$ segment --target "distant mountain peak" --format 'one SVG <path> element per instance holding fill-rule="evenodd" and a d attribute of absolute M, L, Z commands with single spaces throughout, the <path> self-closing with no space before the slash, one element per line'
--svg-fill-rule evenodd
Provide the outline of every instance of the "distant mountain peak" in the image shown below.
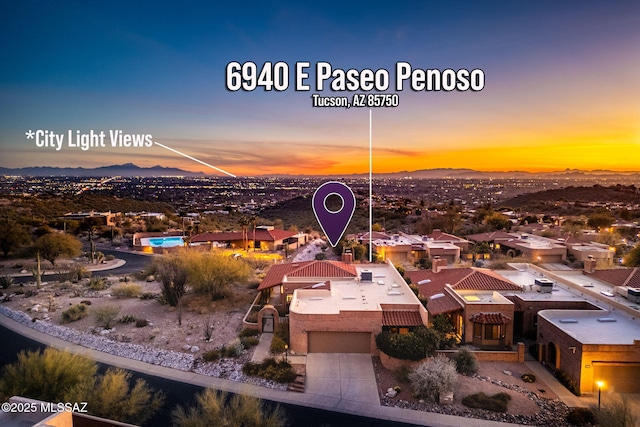
<path fill-rule="evenodd" d="M 9 175 L 34 176 L 70 176 L 85 177 L 122 176 L 134 176 L 151 177 L 160 175 L 165 176 L 205 176 L 204 172 L 193 172 L 187 171 L 177 168 L 163 167 L 159 165 L 149 168 L 141 167 L 130 162 L 120 165 L 112 165 L 93 168 L 85 168 L 81 167 L 73 168 L 67 168 L 43 166 L 19 168 L 4 168 L 0 167 L 0 174 Z"/>

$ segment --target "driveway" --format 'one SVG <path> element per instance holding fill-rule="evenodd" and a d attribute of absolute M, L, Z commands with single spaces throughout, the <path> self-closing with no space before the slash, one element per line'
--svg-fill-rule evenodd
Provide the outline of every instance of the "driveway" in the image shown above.
<path fill-rule="evenodd" d="M 318 398 L 329 397 L 347 401 L 378 405 L 380 403 L 371 356 L 367 354 L 337 353 L 308 353 L 306 361 L 306 379 L 305 394 L 318 396 Z"/>

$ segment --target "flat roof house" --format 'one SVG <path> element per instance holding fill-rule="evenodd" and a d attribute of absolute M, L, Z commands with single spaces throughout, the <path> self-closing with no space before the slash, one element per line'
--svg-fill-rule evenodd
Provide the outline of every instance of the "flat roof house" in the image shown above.
<path fill-rule="evenodd" d="M 315 352 L 360 353 L 379 354 L 375 342 L 375 336 L 385 329 L 400 333 L 408 332 L 413 327 L 427 324 L 428 318 L 427 312 L 415 295 L 390 262 L 386 264 L 350 264 L 355 270 L 355 276 L 330 279 L 327 287 L 299 289 L 295 290 L 289 308 L 290 347 L 293 352 L 306 354 Z"/>
<path fill-rule="evenodd" d="M 602 310 L 544 310 L 539 312 L 538 337 L 539 359 L 554 369 L 563 370 L 575 383 L 579 393 L 590 393 L 599 390 L 598 381 L 603 384 L 603 390 L 628 393 L 640 393 L 640 322 L 637 318 Z"/>
<path fill-rule="evenodd" d="M 295 248 L 299 243 L 299 233 L 278 229 L 268 226 L 261 226 L 254 229 L 250 229 L 244 232 L 240 231 L 204 233 L 198 234 L 191 237 L 191 245 L 196 246 L 200 245 L 221 246 L 244 249 L 266 250 L 270 251 L 281 250 L 286 246 Z M 246 243 L 247 247 L 243 247 Z"/>

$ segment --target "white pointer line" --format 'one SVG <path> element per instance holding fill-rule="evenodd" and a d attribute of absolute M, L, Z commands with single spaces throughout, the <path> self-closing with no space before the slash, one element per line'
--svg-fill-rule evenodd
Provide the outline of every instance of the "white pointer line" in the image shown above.
<path fill-rule="evenodd" d="M 201 164 L 209 167 L 225 174 L 234 178 L 238 177 L 237 176 L 224 170 L 209 164 L 205 162 L 186 154 L 167 146 L 160 143 L 154 141 L 154 144 L 185 157 Z"/>
<path fill-rule="evenodd" d="M 370 108 L 369 115 L 369 164 L 369 262 L 372 262 L 372 220 L 373 216 L 372 197 L 372 111 Z"/>

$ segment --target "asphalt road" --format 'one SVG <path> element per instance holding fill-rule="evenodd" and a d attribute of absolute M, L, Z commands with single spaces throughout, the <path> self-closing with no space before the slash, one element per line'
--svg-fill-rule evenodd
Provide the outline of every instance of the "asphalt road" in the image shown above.
<path fill-rule="evenodd" d="M 126 264 L 118 268 L 107 270 L 92 272 L 92 277 L 101 277 L 111 275 L 119 275 L 136 273 L 142 270 L 153 260 L 153 256 L 136 254 L 136 253 L 113 250 L 101 248 L 96 249 L 106 255 L 112 255 L 117 258 L 125 260 Z M 33 277 L 30 275 L 28 276 L 14 277 L 14 281 L 17 283 L 27 283 L 33 281 Z M 42 280 L 47 282 L 52 281 L 59 280 L 59 275 L 55 274 L 53 275 L 45 275 Z"/>
<path fill-rule="evenodd" d="M 408 424 L 356 416 L 294 405 L 280 404 L 286 414 L 291 427 L 303 426 L 316 427 L 337 427 L 341 426 L 358 427 L 412 427 Z M 203 390 L 203 388 L 189 384 L 140 373 L 132 371 L 132 382 L 141 377 L 152 387 L 157 390 L 162 390 L 166 396 L 165 404 L 145 426 L 170 426 L 170 412 L 178 405 L 189 406 L 195 402 L 195 395 Z M 36 350 L 46 348 L 43 344 L 24 337 L 10 330 L 0 326 L 0 368 L 17 360 L 17 354 L 23 350 Z M 104 372 L 110 365 L 100 364 L 100 371 Z M 267 401 L 266 405 L 273 405 L 277 403 Z"/>

